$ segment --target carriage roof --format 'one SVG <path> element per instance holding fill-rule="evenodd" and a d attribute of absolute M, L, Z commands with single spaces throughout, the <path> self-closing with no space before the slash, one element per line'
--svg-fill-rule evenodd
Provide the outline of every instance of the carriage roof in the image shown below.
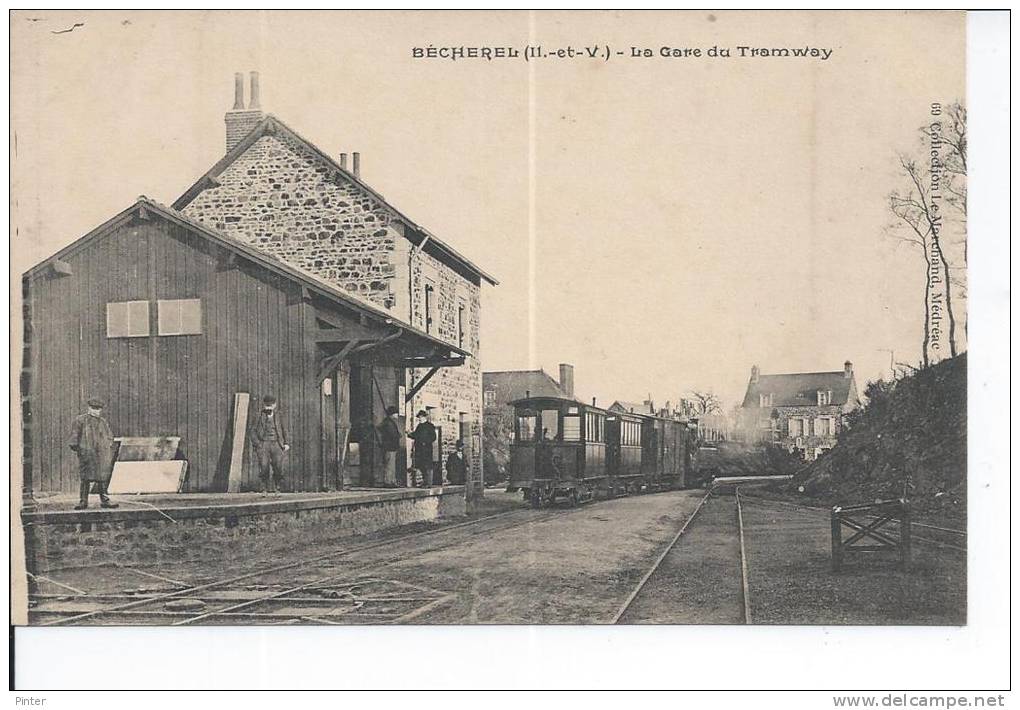
<path fill-rule="evenodd" d="M 608 410 L 592 404 L 583 402 L 574 398 L 556 396 L 544 395 L 542 396 L 524 397 L 509 402 L 509 404 L 515 407 L 526 406 L 529 404 L 548 403 L 553 402 L 559 404 L 564 404 L 581 407 L 591 410 L 609 414 Z"/>

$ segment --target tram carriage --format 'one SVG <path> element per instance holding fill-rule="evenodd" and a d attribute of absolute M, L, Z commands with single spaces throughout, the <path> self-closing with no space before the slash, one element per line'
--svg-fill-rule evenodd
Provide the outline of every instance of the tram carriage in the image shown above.
<path fill-rule="evenodd" d="M 562 499 L 573 505 L 598 495 L 608 497 L 646 491 L 686 487 L 693 437 L 685 422 L 650 415 L 609 411 L 568 398 L 550 397 L 527 397 L 511 403 L 514 408 L 514 439 L 511 447 L 509 493 L 520 490 L 533 506 L 540 507 Z"/>
<path fill-rule="evenodd" d="M 650 428 L 650 418 L 639 414 L 615 412 L 611 412 L 607 418 L 607 466 L 609 474 L 608 491 L 610 495 L 620 495 L 640 491 L 644 482 L 644 450 L 643 441 L 649 437 L 644 432 Z"/>
<path fill-rule="evenodd" d="M 605 488 L 607 475 L 606 410 L 568 398 L 538 397 L 514 401 L 514 438 L 510 454 L 510 480 L 507 491 L 521 490 L 534 507 L 554 502 L 558 498 L 566 499 L 572 505 L 593 497 L 597 489 Z"/>
<path fill-rule="evenodd" d="M 655 433 L 649 446 L 654 447 L 650 457 L 654 456 L 654 472 L 650 477 L 646 476 L 646 484 L 648 488 L 660 490 L 674 488 L 684 488 L 688 486 L 687 473 L 691 459 L 694 434 L 688 427 L 687 423 L 679 420 L 656 417 L 648 417 L 654 421 L 653 427 Z"/>

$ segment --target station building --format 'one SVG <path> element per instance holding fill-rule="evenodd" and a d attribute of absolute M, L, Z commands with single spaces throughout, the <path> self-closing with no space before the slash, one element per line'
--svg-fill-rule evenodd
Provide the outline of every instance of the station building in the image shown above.
<path fill-rule="evenodd" d="M 289 418 L 292 438 L 290 490 L 317 491 L 377 484 L 378 445 L 373 427 L 388 406 L 398 406 L 405 428 L 411 429 L 415 412 L 426 409 L 440 436 L 433 456 L 441 462 L 459 439 L 464 442 L 470 488 L 481 489 L 482 369 L 479 360 L 481 283 L 496 284 L 496 280 L 396 208 L 360 179 L 359 157 L 334 159 L 259 107 L 258 75 L 252 73 L 248 103 L 244 99 L 245 78 L 235 76 L 235 106 L 225 115 L 227 153 L 169 207 L 144 198 L 26 273 L 23 280 L 25 338 L 21 384 L 27 485 L 30 490 L 70 492 L 77 489 L 77 464 L 65 441 L 72 421 L 92 395 L 107 399 L 106 415 L 116 436 L 180 436 L 180 453 L 189 463 L 184 492 L 225 492 L 234 394 L 249 393 L 252 415 L 263 394 L 274 394 Z M 254 487 L 257 475 L 246 455 L 244 486 Z M 409 449 L 398 457 L 398 482 L 410 455 Z"/>

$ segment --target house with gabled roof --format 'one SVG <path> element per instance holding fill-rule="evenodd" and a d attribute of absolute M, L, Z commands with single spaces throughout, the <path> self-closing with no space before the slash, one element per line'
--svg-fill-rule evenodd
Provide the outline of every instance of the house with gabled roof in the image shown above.
<path fill-rule="evenodd" d="M 482 379 L 480 359 L 480 287 L 498 282 L 448 244 L 398 210 L 362 180 L 357 153 L 350 170 L 343 155 L 338 162 L 260 107 L 258 76 L 252 72 L 250 102 L 244 103 L 244 76 L 235 76 L 235 106 L 225 115 L 227 154 L 168 207 L 144 198 L 25 274 L 26 338 L 22 384 L 26 410 L 26 470 L 38 490 L 76 490 L 72 460 L 62 438 L 90 395 L 107 399 L 111 427 L 120 436 L 181 436 L 181 453 L 190 463 L 184 491 L 226 491 L 227 442 L 235 393 L 250 393 L 253 408 L 264 393 L 274 393 L 292 420 L 292 490 L 318 490 L 380 483 L 378 444 L 373 427 L 387 408 L 396 406 L 409 429 L 415 411 L 426 410 L 441 436 L 433 454 L 440 461 L 459 438 L 464 441 L 471 488 L 481 485 Z M 398 471 L 404 468 L 406 452 L 399 452 Z"/>
<path fill-rule="evenodd" d="M 834 446 L 844 426 L 844 416 L 861 405 L 854 376 L 852 364 L 848 359 L 842 371 L 779 374 L 761 374 L 758 365 L 753 366 L 741 408 L 743 433 L 751 440 L 772 442 L 792 452 L 798 452 L 807 460 L 813 460 Z"/>
<path fill-rule="evenodd" d="M 462 365 L 440 362 L 400 373 L 402 391 L 415 393 L 400 406 L 410 429 L 416 412 L 426 410 L 440 437 L 433 453 L 438 463 L 462 439 L 471 471 L 468 480 L 481 481 L 482 371 L 479 359 L 482 284 L 496 285 L 498 281 L 446 242 L 401 211 L 361 178 L 361 154 L 331 156 L 276 117 L 261 111 L 257 73 L 252 73 L 250 101 L 245 106 L 243 75 L 235 76 L 235 106 L 225 115 L 227 153 L 176 200 L 173 207 L 193 219 L 221 231 L 283 261 L 306 270 L 341 289 L 375 303 L 397 319 L 468 353 Z"/>

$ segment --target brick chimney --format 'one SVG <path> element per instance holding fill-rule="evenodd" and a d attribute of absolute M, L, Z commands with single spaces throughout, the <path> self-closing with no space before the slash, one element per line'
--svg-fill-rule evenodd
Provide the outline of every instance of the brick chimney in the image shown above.
<path fill-rule="evenodd" d="M 759 383 L 760 374 L 760 370 L 758 365 L 753 365 L 751 369 L 751 373 L 750 382 L 754 384 Z"/>
<path fill-rule="evenodd" d="M 848 359 L 844 364 L 844 378 L 849 379 L 853 376 L 852 362 Z"/>
<path fill-rule="evenodd" d="M 572 364 L 562 363 L 559 366 L 559 385 L 567 397 L 574 397 L 574 369 Z"/>
<path fill-rule="evenodd" d="M 252 71 L 250 75 L 250 89 L 249 102 L 246 108 L 244 102 L 244 73 L 235 73 L 235 96 L 233 108 L 225 114 L 226 134 L 226 148 L 227 152 L 234 148 L 259 122 L 265 116 L 260 107 L 260 92 L 258 72 Z"/>

